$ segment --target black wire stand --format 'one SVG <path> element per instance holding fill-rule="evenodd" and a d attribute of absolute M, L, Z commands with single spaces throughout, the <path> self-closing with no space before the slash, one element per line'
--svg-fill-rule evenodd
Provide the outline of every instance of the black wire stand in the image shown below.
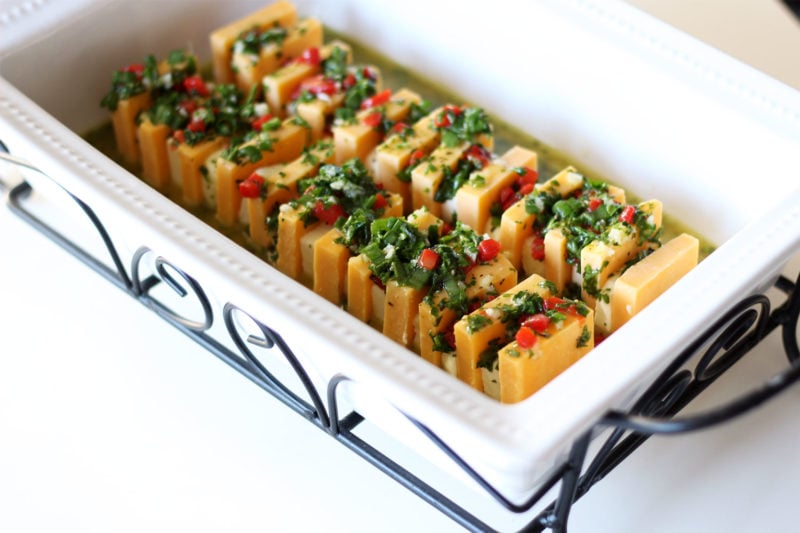
<path fill-rule="evenodd" d="M 747 295 L 710 326 L 668 366 L 627 411 L 608 411 L 592 428 L 572 443 L 567 458 L 549 473 L 534 493 L 522 502 L 513 502 L 489 483 L 430 429 L 407 415 L 412 424 L 478 484 L 487 495 L 511 513 L 527 513 L 539 504 L 544 504 L 521 531 L 566 531 L 572 505 L 652 435 L 684 433 L 721 424 L 763 404 L 800 379 L 800 352 L 798 348 L 798 317 L 800 313 L 800 280 L 779 276 L 767 294 Z M 365 418 L 353 410 L 344 409 L 337 392 L 349 378 L 342 374 L 332 378 L 324 391 L 318 391 L 297 357 L 278 331 L 231 303 L 224 304 L 221 313 L 225 340 L 209 333 L 217 315 L 202 285 L 178 267 L 144 246 L 135 251 L 128 266 L 124 263 L 106 227 L 89 205 L 67 191 L 63 191 L 88 219 L 107 256 L 101 259 L 61 232 L 27 205 L 33 189 L 27 181 L 10 187 L 0 176 L 0 192 L 7 192 L 7 207 L 17 216 L 206 349 L 321 430 L 469 531 L 494 531 L 493 527 L 355 433 Z M 760 386 L 723 405 L 698 414 L 680 416 L 681 411 L 719 377 L 771 333 L 779 328 L 788 367 Z M 278 378 L 256 353 L 265 351 L 284 359 L 301 385 L 299 391 Z M 182 299 L 193 299 L 198 310 L 190 316 L 170 306 L 156 289 L 166 286 Z M 37 172 L 35 167 L 10 156 L 0 141 L 0 159 Z M 599 435 L 603 435 L 596 452 L 590 453 L 590 442 Z M 250 323 L 249 333 L 242 328 L 242 322 Z"/>

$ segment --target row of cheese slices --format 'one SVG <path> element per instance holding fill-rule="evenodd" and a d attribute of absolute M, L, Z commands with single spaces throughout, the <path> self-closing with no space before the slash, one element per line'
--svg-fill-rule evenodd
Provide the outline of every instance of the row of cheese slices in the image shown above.
<path fill-rule="evenodd" d="M 339 41 L 324 43 L 322 25 L 315 19 L 298 19 L 294 5 L 280 1 L 210 34 L 214 82 L 204 81 L 194 69 L 195 60 L 186 55 L 154 65 L 155 74 L 130 66 L 117 73 L 124 82 L 151 81 L 134 94 L 121 93 L 111 112 L 120 155 L 130 164 L 138 165 L 147 183 L 174 196 L 187 206 L 212 209 L 220 223 L 232 231 L 245 231 L 252 244 L 278 269 L 458 378 L 506 403 L 518 402 L 532 394 L 593 348 L 597 341 L 620 327 L 698 262 L 698 240 L 685 233 L 661 244 L 661 204 L 657 200 L 628 205 L 624 190 L 589 179 L 570 167 L 539 184 L 536 153 L 517 145 L 501 155 L 494 154 L 492 127 L 480 107 L 448 105 L 431 110 L 412 89 L 384 89 L 378 67 L 354 65 L 349 45 Z"/>

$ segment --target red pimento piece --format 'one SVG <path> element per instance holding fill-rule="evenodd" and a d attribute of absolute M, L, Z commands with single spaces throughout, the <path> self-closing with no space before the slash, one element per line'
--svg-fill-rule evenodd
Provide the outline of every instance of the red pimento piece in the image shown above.
<path fill-rule="evenodd" d="M 491 153 L 483 146 L 479 144 L 472 144 L 466 153 L 466 157 L 471 160 L 480 164 L 481 168 L 485 167 L 488 164 L 491 157 Z"/>
<path fill-rule="evenodd" d="M 452 350 L 456 350 L 456 344 L 455 339 L 454 328 L 451 326 L 448 330 L 444 332 L 443 336 L 445 341 Z"/>
<path fill-rule="evenodd" d="M 356 83 L 356 78 L 354 74 L 352 73 L 348 73 L 345 77 L 342 82 L 343 89 L 345 90 L 349 89 L 355 85 Z"/>
<path fill-rule="evenodd" d="M 543 313 L 535 313 L 537 314 L 530 315 L 523 319 L 521 326 L 529 328 L 538 333 L 545 333 L 551 323 L 551 319 Z"/>
<path fill-rule="evenodd" d="M 198 106 L 197 101 L 190 99 L 182 100 L 178 105 L 181 111 L 187 115 L 185 116 L 191 116 L 196 110 Z"/>
<path fill-rule="evenodd" d="M 332 79 L 326 78 L 322 73 L 321 74 L 304 79 L 301 83 L 298 89 L 298 94 L 305 90 L 316 96 L 320 94 L 332 95 L 337 92 L 336 82 Z"/>
<path fill-rule="evenodd" d="M 373 209 L 381 209 L 385 208 L 388 204 L 386 197 L 382 194 L 378 193 L 375 195 L 375 199 L 372 205 Z"/>
<path fill-rule="evenodd" d="M 540 233 L 536 233 L 533 237 L 531 245 L 531 256 L 534 260 L 539 261 L 543 261 L 545 258 L 545 242 L 543 237 Z"/>
<path fill-rule="evenodd" d="M 601 206 L 603 202 L 600 198 L 596 197 L 591 197 L 588 203 L 588 209 L 590 212 L 595 210 Z"/>
<path fill-rule="evenodd" d="M 545 311 L 556 310 L 560 312 L 580 317 L 581 316 L 576 305 L 572 303 L 568 303 L 562 298 L 552 296 L 545 299 L 544 298 L 543 307 Z"/>
<path fill-rule="evenodd" d="M 395 124 L 394 125 L 391 129 L 391 132 L 399 134 L 402 133 L 410 127 L 409 125 L 404 122 L 400 121 Z"/>
<path fill-rule="evenodd" d="M 257 198 L 261 196 L 264 182 L 264 178 L 255 172 L 252 172 L 246 179 L 239 183 L 239 194 L 244 198 Z"/>
<path fill-rule="evenodd" d="M 526 183 L 521 186 L 518 192 L 519 196 L 521 197 L 529 194 L 533 191 L 534 187 L 534 183 Z"/>
<path fill-rule="evenodd" d="M 440 116 L 435 119 L 434 122 L 435 127 L 440 128 L 446 128 L 451 125 L 451 121 L 448 115 L 443 112 Z"/>
<path fill-rule="evenodd" d="M 623 222 L 629 224 L 633 223 L 636 212 L 636 207 L 632 205 L 626 205 L 620 214 L 619 220 Z"/>
<path fill-rule="evenodd" d="M 184 143 L 185 141 L 185 135 L 183 130 L 182 129 L 180 130 L 176 130 L 173 134 L 173 138 L 179 143 Z"/>
<path fill-rule="evenodd" d="M 499 200 L 501 206 L 503 211 L 507 210 L 518 198 L 517 197 L 513 187 L 507 186 L 500 191 Z"/>
<path fill-rule="evenodd" d="M 143 64 L 137 63 L 133 63 L 121 69 L 121 72 L 131 72 L 137 74 L 140 78 L 145 68 Z"/>
<path fill-rule="evenodd" d="M 409 168 L 410 167 L 416 166 L 426 155 L 424 151 L 420 149 L 416 149 L 411 155 L 408 164 Z"/>
<path fill-rule="evenodd" d="M 478 246 L 478 259 L 482 262 L 487 262 L 496 258 L 500 251 L 501 247 L 500 243 L 494 239 L 489 238 L 480 242 Z"/>
<path fill-rule="evenodd" d="M 266 114 L 259 117 L 252 121 L 252 129 L 256 131 L 261 131 L 263 126 L 274 117 L 270 114 Z"/>
<path fill-rule="evenodd" d="M 326 207 L 322 201 L 318 200 L 314 206 L 313 210 L 313 214 L 322 222 L 329 225 L 333 225 L 339 218 L 346 216 L 345 212 L 341 205 L 337 204 L 332 204 Z"/>
<path fill-rule="evenodd" d="M 536 170 L 526 167 L 521 167 L 522 170 L 517 179 L 517 183 L 519 186 L 521 188 L 529 184 L 532 186 L 538 181 L 538 174 Z"/>
<path fill-rule="evenodd" d="M 437 128 L 446 128 L 452 125 L 452 120 L 450 115 L 455 116 L 459 115 L 462 111 L 460 107 L 453 105 L 445 105 L 443 109 L 439 116 L 434 120 L 434 126 Z"/>
<path fill-rule="evenodd" d="M 379 93 L 367 98 L 362 101 L 361 105 L 361 109 L 368 109 L 384 104 L 390 100 L 391 96 L 391 89 L 386 89 Z"/>
<path fill-rule="evenodd" d="M 205 122 L 201 119 L 193 119 L 187 126 L 187 130 L 194 132 L 203 132 L 206 130 L 206 126 Z"/>
<path fill-rule="evenodd" d="M 537 336 L 535 332 L 531 329 L 527 327 L 523 326 L 516 332 L 515 339 L 519 347 L 523 349 L 528 349 L 532 348 L 535 344 L 537 340 Z"/>
<path fill-rule="evenodd" d="M 421 253 L 418 261 L 418 265 L 422 268 L 430 271 L 435 269 L 439 261 L 440 256 L 437 252 L 430 248 L 425 248 Z"/>
<path fill-rule="evenodd" d="M 320 50 L 316 47 L 312 47 L 303 51 L 299 58 L 297 60 L 298 62 L 307 64 L 313 66 L 318 66 L 321 62 Z"/>
<path fill-rule="evenodd" d="M 556 309 L 560 305 L 564 304 L 564 300 L 562 298 L 554 296 L 549 297 L 544 299 L 543 304 L 544 311 L 548 311 Z"/>
<path fill-rule="evenodd" d="M 367 67 L 363 67 L 362 70 L 362 76 L 367 79 L 372 80 L 376 80 L 376 76 L 375 72 L 371 69 Z"/>
<path fill-rule="evenodd" d="M 203 97 L 209 96 L 209 91 L 204 80 L 199 76 L 199 75 L 196 75 L 185 78 L 183 82 L 183 87 L 186 92 L 190 94 L 194 94 Z"/>
<path fill-rule="evenodd" d="M 380 112 L 376 111 L 369 114 L 363 119 L 363 124 L 369 127 L 373 128 L 377 127 L 381 124 L 382 120 L 382 116 Z"/>

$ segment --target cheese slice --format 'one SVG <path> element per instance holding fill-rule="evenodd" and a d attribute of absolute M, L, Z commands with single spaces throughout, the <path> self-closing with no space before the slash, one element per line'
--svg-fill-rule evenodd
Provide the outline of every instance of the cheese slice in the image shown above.
<path fill-rule="evenodd" d="M 581 264 L 582 298 L 592 309 L 595 305 L 596 297 L 586 286 L 585 281 L 591 271 L 597 289 L 602 289 L 611 275 L 618 272 L 641 251 L 652 244 L 641 239 L 637 227 L 630 225 L 614 225 L 607 230 L 607 238 L 593 241 L 581 250 Z M 656 199 L 638 204 L 638 209 L 648 213 L 655 228 L 660 228 L 662 221 L 662 203 Z"/>
<path fill-rule="evenodd" d="M 420 150 L 427 154 L 438 144 L 440 136 L 438 131 L 432 126 L 436 116 L 441 112 L 441 108 L 432 112 L 415 123 L 412 128 L 412 133 L 406 136 L 395 134 L 391 135 L 375 149 L 374 171 L 375 183 L 382 185 L 387 190 L 401 195 L 405 206 L 412 206 L 411 188 L 409 182 L 402 181 L 399 177 L 400 172 L 407 167 L 412 155 L 416 150 Z"/>
<path fill-rule="evenodd" d="M 211 155 L 227 147 L 230 139 L 223 137 L 217 137 L 210 140 L 191 145 L 183 143 L 178 146 L 177 150 L 182 196 L 185 203 L 190 206 L 199 206 L 204 204 L 210 207 L 214 206 L 214 198 L 207 195 L 208 188 L 204 168 L 205 163 Z"/>
<path fill-rule="evenodd" d="M 320 141 L 309 147 L 303 155 L 286 164 L 260 168 L 255 171 L 264 178 L 266 194 L 263 198 L 248 198 L 244 199 L 247 211 L 249 235 L 254 244 L 264 247 L 274 246 L 273 237 L 266 223 L 266 218 L 272 213 L 275 206 L 285 203 L 298 196 L 297 185 L 298 181 L 316 174 L 320 166 L 331 162 L 333 155 L 333 150 L 330 141 Z"/>
<path fill-rule="evenodd" d="M 269 104 L 270 113 L 275 116 L 286 117 L 288 113 L 288 106 L 294 93 L 301 85 L 303 81 L 322 72 L 322 63 L 313 64 L 301 61 L 294 61 L 277 70 L 263 77 L 262 82 L 265 101 Z M 352 58 L 351 48 L 346 43 L 336 40 L 324 46 L 319 50 L 320 58 L 324 60 L 331 56 L 335 48 L 339 48 L 347 52 L 348 63 Z"/>
<path fill-rule="evenodd" d="M 167 141 L 171 133 L 169 126 L 162 124 L 155 124 L 145 117 L 138 126 L 136 134 L 141 153 L 142 177 L 150 185 L 158 190 L 165 191 L 170 181 L 170 168 Z"/>
<path fill-rule="evenodd" d="M 124 161 L 129 164 L 136 164 L 140 162 L 141 156 L 137 134 L 137 119 L 140 113 L 152 106 L 152 98 L 149 92 L 144 92 L 119 101 L 116 109 L 112 112 L 111 119 L 117 148 Z"/>
<path fill-rule="evenodd" d="M 209 36 L 212 59 L 212 66 L 214 78 L 217 83 L 233 83 L 235 79 L 231 65 L 233 43 L 241 34 L 254 28 L 267 29 L 276 26 L 289 27 L 296 22 L 297 18 L 296 8 L 292 3 L 284 0 L 279 0 L 262 9 L 215 30 Z"/>
<path fill-rule="evenodd" d="M 499 398 L 502 403 L 514 403 L 524 400 L 539 390 L 591 350 L 594 346 L 594 319 L 591 309 L 588 315 L 582 316 L 568 314 L 562 323 L 550 325 L 546 336 L 537 336 L 537 340 L 531 348 L 521 348 L 515 340 L 498 351 L 498 368 Z"/>
<path fill-rule="evenodd" d="M 597 323 L 598 331 L 608 334 L 618 329 L 697 265 L 699 253 L 699 240 L 692 236 L 684 233 L 675 237 L 629 268 L 617 278 L 609 290 L 610 312 L 603 324 Z"/>
<path fill-rule="evenodd" d="M 446 291 L 440 291 L 430 302 L 424 301 L 419 305 L 419 339 L 420 355 L 436 366 L 444 368 L 447 353 L 434 349 L 433 336 L 446 333 L 453 328 L 456 321 L 461 318 L 454 310 L 441 305 L 442 301 L 448 297 Z M 477 265 L 470 270 L 465 278 L 466 294 L 468 301 L 475 302 L 487 301 L 509 290 L 517 284 L 517 273 L 506 257 L 501 254 L 489 263 Z"/>
<path fill-rule="evenodd" d="M 493 344 L 504 340 L 506 333 L 506 325 L 503 321 L 504 315 L 498 307 L 502 305 L 508 305 L 512 303 L 514 294 L 524 291 L 550 295 L 547 282 L 541 276 L 532 275 L 519 283 L 496 298 L 455 322 L 454 331 L 456 350 L 456 365 L 458 378 L 479 391 L 484 391 L 483 374 L 478 366 L 482 354 Z"/>
<path fill-rule="evenodd" d="M 491 163 L 482 169 L 475 171 L 468 182 L 458 190 L 455 196 L 456 212 L 458 219 L 478 232 L 487 232 L 492 230 L 491 223 L 491 206 L 499 201 L 501 193 L 505 188 L 512 186 L 518 178 L 516 167 L 523 167 L 536 168 L 538 159 L 535 152 L 517 146 L 512 148 L 502 156 L 502 163 Z"/>
<path fill-rule="evenodd" d="M 271 43 L 261 47 L 257 56 L 254 56 L 233 50 L 231 60 L 231 69 L 234 75 L 236 85 L 247 94 L 254 85 L 260 84 L 263 77 L 275 71 L 287 62 L 300 56 L 303 51 L 309 48 L 322 46 L 323 38 L 323 28 L 321 23 L 318 19 L 310 18 L 299 21 L 287 30 L 286 36 L 281 43 Z"/>
<path fill-rule="evenodd" d="M 529 258 L 523 256 L 530 255 L 530 240 L 525 247 L 525 243 L 533 234 L 537 215 L 526 212 L 525 201 L 523 197 L 505 210 L 501 216 L 500 229 L 500 240 L 503 251 L 509 258 L 514 266 L 519 269 L 523 269 L 523 262 Z M 564 197 L 579 189 L 583 182 L 583 177 L 576 171 L 574 167 L 568 166 L 544 183 L 535 186 L 535 191 L 541 192 L 554 193 Z M 533 273 L 535 270 L 526 269 L 526 273 Z"/>
<path fill-rule="evenodd" d="M 406 88 L 402 88 L 394 93 L 386 104 L 378 107 L 359 111 L 356 115 L 356 122 L 352 124 L 345 124 L 335 125 L 332 129 L 336 154 L 335 158 L 336 164 L 342 164 L 352 158 L 356 157 L 366 164 L 369 155 L 382 140 L 382 136 L 376 128 L 364 124 L 365 117 L 377 111 L 382 111 L 387 119 L 397 122 L 401 121 L 407 117 L 412 105 L 421 102 L 421 97 L 416 93 Z"/>
<path fill-rule="evenodd" d="M 216 189 L 216 217 L 223 225 L 232 226 L 238 221 L 242 199 L 238 191 L 238 184 L 258 168 L 288 162 L 300 156 L 304 148 L 310 141 L 309 131 L 291 118 L 285 120 L 278 129 L 268 133 L 272 140 L 270 150 L 262 150 L 260 159 L 254 162 L 246 161 L 239 163 L 221 157 L 216 159 L 215 165 L 207 167 L 209 180 Z M 258 141 L 254 140 L 246 144 L 256 145 Z"/>

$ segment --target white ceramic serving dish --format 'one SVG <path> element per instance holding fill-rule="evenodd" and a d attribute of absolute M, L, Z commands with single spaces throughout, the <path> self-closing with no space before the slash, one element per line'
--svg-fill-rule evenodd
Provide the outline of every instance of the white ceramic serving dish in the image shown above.
<path fill-rule="evenodd" d="M 17 157 L 25 158 L 89 205 L 128 252 L 145 245 L 193 276 L 211 296 L 216 320 L 225 302 L 232 302 L 282 334 L 310 372 L 322 395 L 331 376 L 342 373 L 354 381 L 342 391 L 366 416 L 424 454 L 438 453 L 394 408 L 426 425 L 501 491 L 515 498 L 532 490 L 574 440 L 611 408 L 625 408 L 703 328 L 745 295 L 767 286 L 800 244 L 800 95 L 795 91 L 622 3 L 581 0 L 508 1 L 479 6 L 411 0 L 403 2 L 296 2 L 301 14 L 317 16 L 332 28 L 374 48 L 565 153 L 580 168 L 601 174 L 643 198 L 661 198 L 667 212 L 720 247 L 655 303 L 536 395 L 517 405 L 502 406 L 455 380 L 290 280 L 157 193 L 83 141 L 79 135 L 108 118 L 98 103 L 108 86 L 111 70 L 151 53 L 162 54 L 176 47 L 189 47 L 208 60 L 208 31 L 263 6 L 264 2 L 149 2 L 83 1 L 30 3 L 5 18 L 0 33 L 0 138 Z"/>

